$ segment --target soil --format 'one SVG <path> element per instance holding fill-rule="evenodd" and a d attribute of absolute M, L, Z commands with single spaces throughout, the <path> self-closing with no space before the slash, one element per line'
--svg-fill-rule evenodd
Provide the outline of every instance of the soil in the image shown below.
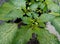
<path fill-rule="evenodd" d="M 27 44 L 39 44 L 39 41 L 37 39 L 37 35 L 34 33 L 32 33 L 32 37 L 28 42 Z"/>

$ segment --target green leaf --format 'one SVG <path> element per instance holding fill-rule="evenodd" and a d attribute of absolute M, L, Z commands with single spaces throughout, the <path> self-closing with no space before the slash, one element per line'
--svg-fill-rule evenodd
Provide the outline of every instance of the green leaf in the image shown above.
<path fill-rule="evenodd" d="M 50 14 L 45 14 L 47 13 L 43 14 L 40 16 L 40 18 L 43 22 L 47 22 L 50 21 L 50 22 L 56 17 Z"/>
<path fill-rule="evenodd" d="M 51 34 L 45 29 L 41 29 L 37 27 L 31 28 L 28 27 L 30 26 L 23 26 L 19 29 L 21 30 L 18 30 L 18 31 L 15 38 L 14 39 L 14 40 L 12 44 L 27 44 L 27 43 L 30 39 L 32 37 L 32 33 L 36 33 L 37 35 L 37 40 L 38 40 L 40 44 L 46 44 L 44 43 L 49 44 L 58 44 L 59 42 L 57 38 L 52 34 Z"/>
<path fill-rule="evenodd" d="M 28 17 L 23 17 L 22 19 L 25 24 L 32 24 L 33 22 L 32 18 Z"/>
<path fill-rule="evenodd" d="M 55 18 L 52 23 L 58 32 L 60 33 L 60 18 L 58 17 L 59 18 Z"/>
<path fill-rule="evenodd" d="M 15 24 L 10 24 L 6 23 L 2 25 L 0 25 L 0 44 L 11 44 L 14 37 L 17 31 L 17 25 Z"/>
<path fill-rule="evenodd" d="M 24 14 L 25 13 L 21 10 L 16 9 L 14 10 L 13 10 L 10 12 L 5 16 L 3 17 L 7 20 L 19 18 L 22 18 Z"/>
<path fill-rule="evenodd" d="M 57 38 L 52 34 L 51 34 L 45 29 L 41 29 L 37 27 L 35 27 L 33 31 L 34 32 L 37 34 L 37 39 L 38 39 L 40 44 L 46 44 L 44 43 L 49 44 L 59 44 L 59 42 Z"/>
<path fill-rule="evenodd" d="M 38 3 L 35 3 L 31 5 L 29 9 L 33 11 L 37 11 L 36 10 L 38 6 Z"/>
<path fill-rule="evenodd" d="M 15 19 L 18 17 L 18 18 L 22 18 L 24 14 L 25 13 L 21 10 L 15 9 L 16 10 L 11 10 L 11 11 L 4 15 L 2 13 L 0 16 L 0 20 L 7 20 L 5 21 Z"/>
<path fill-rule="evenodd" d="M 59 9 L 60 7 L 56 4 L 52 2 L 54 1 L 50 0 L 46 0 L 46 2 L 48 9 L 52 11 L 53 12 L 59 12 Z"/>
<path fill-rule="evenodd" d="M 12 7 L 14 6 L 9 3 L 4 3 L 0 8 L 0 20 L 4 19 L 4 16 L 9 13 L 12 9 L 15 9 Z"/>
<path fill-rule="evenodd" d="M 57 12 L 52 12 L 48 14 L 51 14 L 55 16 L 60 16 L 60 14 Z"/>
<path fill-rule="evenodd" d="M 31 12 L 27 12 L 26 14 L 30 17 L 32 18 L 32 16 Z"/>
<path fill-rule="evenodd" d="M 59 8 L 60 8 L 58 5 L 54 4 L 49 4 L 48 7 L 48 9 L 54 12 L 59 12 Z"/>
<path fill-rule="evenodd" d="M 32 12 L 32 18 L 33 16 L 35 20 L 36 19 L 38 18 L 38 14 L 34 12 Z"/>
<path fill-rule="evenodd" d="M 45 3 L 42 3 L 38 6 L 42 9 L 44 9 L 45 5 Z"/>
<path fill-rule="evenodd" d="M 11 44 L 27 44 L 27 40 L 28 42 L 31 37 L 32 33 L 32 29 L 30 28 L 28 27 L 30 26 L 23 26 L 19 29 L 21 30 L 18 30 L 18 31 L 15 38 L 14 39 L 13 43 Z"/>
<path fill-rule="evenodd" d="M 25 11 L 26 7 L 26 0 L 10 0 L 17 9 L 24 9 Z"/>
<path fill-rule="evenodd" d="M 24 12 L 20 9 L 16 9 L 11 3 L 7 2 L 3 4 L 0 8 L 0 20 L 7 20 L 16 19 L 17 17 L 20 18 L 24 15 Z"/>
<path fill-rule="evenodd" d="M 37 21 L 39 26 L 42 27 L 46 27 L 44 23 L 41 19 L 38 18 Z"/>
<path fill-rule="evenodd" d="M 53 3 L 53 0 L 45 0 L 46 4 L 50 4 Z"/>
<path fill-rule="evenodd" d="M 9 3 L 4 3 L 0 8 L 0 15 L 4 15 L 11 11 L 13 9 L 13 5 L 12 5 Z"/>

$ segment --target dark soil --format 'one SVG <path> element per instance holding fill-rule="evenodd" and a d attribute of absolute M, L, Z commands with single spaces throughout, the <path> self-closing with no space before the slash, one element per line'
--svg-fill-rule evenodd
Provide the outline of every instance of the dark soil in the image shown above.
<path fill-rule="evenodd" d="M 37 39 L 37 35 L 34 33 L 32 33 L 32 37 L 28 42 L 27 44 L 39 44 L 39 41 Z"/>

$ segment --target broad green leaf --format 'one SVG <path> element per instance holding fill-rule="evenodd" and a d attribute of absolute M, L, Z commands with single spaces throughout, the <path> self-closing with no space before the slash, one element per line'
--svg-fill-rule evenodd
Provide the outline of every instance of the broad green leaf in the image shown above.
<path fill-rule="evenodd" d="M 24 14 L 25 13 L 21 10 L 15 9 L 16 10 L 12 10 L 8 13 L 4 15 L 1 14 L 0 16 L 0 20 L 7 20 L 5 21 L 15 19 L 18 17 L 18 18 L 22 18 Z"/>
<path fill-rule="evenodd" d="M 60 7 L 56 4 L 52 2 L 54 1 L 50 0 L 46 0 L 46 2 L 48 9 L 52 11 L 53 12 L 59 12 L 59 9 Z"/>
<path fill-rule="evenodd" d="M 15 24 L 10 24 L 6 23 L 1 25 L 0 26 L 0 44 L 11 44 L 14 37 L 17 31 L 17 25 Z"/>
<path fill-rule="evenodd" d="M 60 8 L 58 5 L 54 4 L 49 4 L 48 7 L 48 9 L 54 12 L 59 12 L 59 8 Z"/>
<path fill-rule="evenodd" d="M 58 32 L 60 33 L 60 18 L 58 17 L 59 18 L 55 18 L 52 23 Z"/>
<path fill-rule="evenodd" d="M 8 3 L 4 3 L 0 8 L 0 20 L 7 20 L 16 19 L 17 17 L 20 18 L 24 15 L 24 12 L 22 10 L 18 9 L 17 9 L 11 4 L 7 2 Z"/>
<path fill-rule="evenodd" d="M 16 37 L 14 39 L 12 44 L 27 44 L 27 43 L 31 37 L 32 33 L 32 29 L 30 28 L 28 27 L 30 26 L 22 26 L 18 31 Z"/>
<path fill-rule="evenodd" d="M 35 27 L 33 33 L 34 31 L 37 35 L 37 39 L 38 38 L 40 44 L 59 44 L 59 42 L 57 38 L 52 34 L 51 34 L 45 29 L 41 29 L 37 27 Z"/>
<path fill-rule="evenodd" d="M 11 19 L 22 18 L 24 14 L 25 13 L 21 10 L 16 9 L 14 10 L 13 10 L 3 17 L 8 20 Z"/>
<path fill-rule="evenodd" d="M 24 9 L 25 11 L 26 7 L 26 0 L 10 0 L 17 9 Z"/>
<path fill-rule="evenodd" d="M 12 9 L 15 9 L 12 7 L 14 6 L 9 3 L 4 3 L 0 8 L 0 20 L 2 20 L 4 18 L 2 17 L 9 13 Z"/>
<path fill-rule="evenodd" d="M 6 2 L 6 3 L 3 4 L 0 8 L 0 15 L 4 15 L 11 11 L 13 9 L 13 5 L 11 5 L 11 4 Z"/>
<path fill-rule="evenodd" d="M 44 13 L 46 14 L 42 14 L 40 17 L 40 19 L 44 22 L 52 21 L 55 17 L 54 15 L 48 14 Z"/>

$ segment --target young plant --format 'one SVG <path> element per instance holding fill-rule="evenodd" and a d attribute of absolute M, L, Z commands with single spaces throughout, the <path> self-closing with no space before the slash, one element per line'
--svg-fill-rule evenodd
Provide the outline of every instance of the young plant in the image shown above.
<path fill-rule="evenodd" d="M 7 0 L 9 1 L 4 1 L 6 2 L 2 1 L 2 5 L 0 7 L 0 44 L 60 44 L 60 42 L 57 38 L 56 36 L 51 33 L 50 34 L 48 30 L 46 30 L 46 22 L 51 22 L 54 27 L 55 25 L 56 30 L 60 33 L 60 26 L 59 28 L 60 24 L 59 21 L 60 23 L 60 8 L 59 10 L 60 6 L 59 5 L 51 0 Z"/>

